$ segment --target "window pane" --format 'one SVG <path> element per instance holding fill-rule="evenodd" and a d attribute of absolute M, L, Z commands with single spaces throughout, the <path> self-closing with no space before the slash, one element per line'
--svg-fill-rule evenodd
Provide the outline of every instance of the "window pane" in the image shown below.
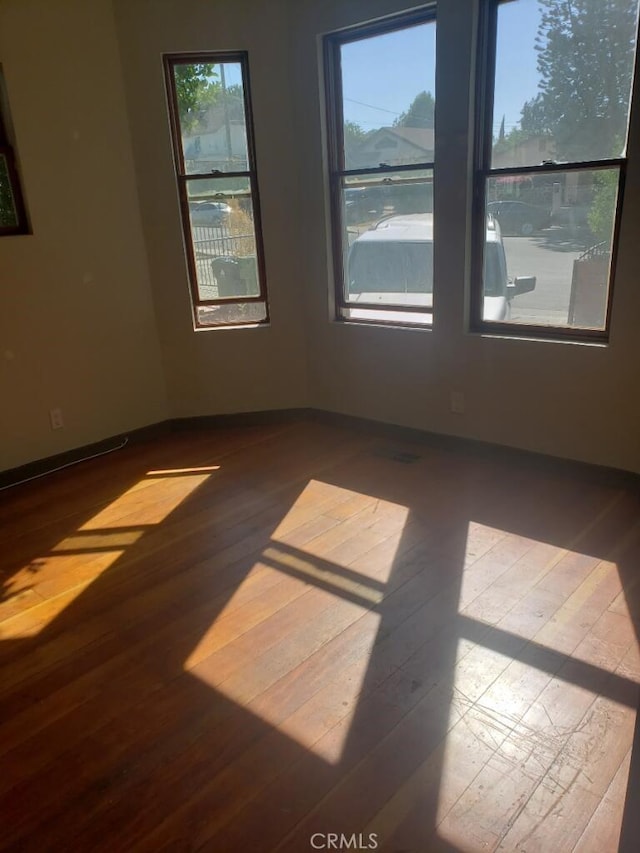
<path fill-rule="evenodd" d="M 433 170 L 413 170 L 409 172 L 385 174 L 384 178 L 359 175 L 343 178 L 343 189 L 344 219 L 358 234 L 370 227 L 382 217 L 397 214 L 433 212 Z"/>
<path fill-rule="evenodd" d="M 487 209 L 489 225 L 485 253 L 483 316 L 484 320 L 559 327 L 605 329 L 611 251 L 619 178 L 619 169 L 604 169 L 493 177 L 487 180 Z"/>
<path fill-rule="evenodd" d="M 500 4 L 498 11 L 492 169 L 541 164 L 545 160 L 575 162 L 621 157 L 626 143 L 638 10 L 638 0 L 598 0 L 594 2 L 560 2 L 556 0 L 517 0 Z"/>
<path fill-rule="evenodd" d="M 238 325 L 265 322 L 267 315 L 265 302 L 252 302 L 250 303 L 236 303 L 211 306 L 198 306 L 197 311 L 198 325 L 203 326 Z"/>
<path fill-rule="evenodd" d="M 186 174 L 207 173 L 214 171 L 249 171 L 242 73 L 240 62 L 221 63 L 192 64 L 182 63 L 174 66 L 174 72 L 185 169 Z"/>
<path fill-rule="evenodd" d="M 427 326 L 431 326 L 433 321 L 431 312 L 405 311 L 395 311 L 380 309 L 375 309 L 352 307 L 346 307 L 341 310 L 341 315 L 345 320 L 366 321 L 373 323 L 394 324 L 402 326 L 413 326 L 418 325 Z"/>
<path fill-rule="evenodd" d="M 5 155 L 0 155 L 0 228 L 5 227 L 16 227 L 18 224 L 18 218 L 16 210 L 7 161 Z"/>
<path fill-rule="evenodd" d="M 345 299 L 349 304 L 362 303 L 416 307 L 431 310 L 433 283 L 433 236 L 432 175 L 428 180 L 404 178 L 399 182 L 387 179 L 371 183 L 362 182 L 357 186 L 344 182 L 342 191 Z"/>
<path fill-rule="evenodd" d="M 236 299 L 249 296 L 258 296 L 260 292 L 258 272 L 255 229 L 249 178 L 221 178 L 208 180 L 189 180 L 187 187 L 191 237 L 195 262 L 199 299 L 206 300 L 225 298 Z"/>
<path fill-rule="evenodd" d="M 360 169 L 377 167 L 382 163 L 389 165 L 406 165 L 434 161 L 435 22 L 427 22 L 384 34 L 346 43 L 341 46 L 342 89 L 345 169 Z"/>

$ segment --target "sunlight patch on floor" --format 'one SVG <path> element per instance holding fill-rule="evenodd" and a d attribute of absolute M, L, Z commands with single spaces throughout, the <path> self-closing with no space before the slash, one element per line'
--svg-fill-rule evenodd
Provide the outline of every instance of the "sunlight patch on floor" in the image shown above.
<path fill-rule="evenodd" d="M 259 559 L 185 662 L 185 669 L 240 706 L 329 763 L 339 763 L 367 674 L 380 623 L 380 610 L 409 511 L 405 507 L 317 481 L 310 481 L 275 531 Z M 259 607 L 270 600 L 263 613 Z M 264 595 L 256 597 L 264 585 Z"/>
<path fill-rule="evenodd" d="M 219 465 L 205 468 L 154 470 L 79 527 L 76 532 L 59 541 L 46 553 L 35 557 L 3 582 L 2 597 L 8 614 L 0 626 L 0 635 L 4 640 L 36 636 L 64 611 L 94 581 L 106 572 L 152 529 L 162 522 L 218 469 Z M 157 501 L 152 495 L 157 492 Z"/>
<path fill-rule="evenodd" d="M 302 630 L 298 643 L 277 642 L 265 651 L 241 644 L 242 665 L 238 668 L 231 662 L 238 650 L 229 649 L 229 660 L 222 656 L 215 665 L 210 658 L 189 669 L 192 674 L 243 709 L 329 764 L 338 764 L 342 758 L 353 718 L 356 713 L 368 670 L 369 660 L 377 637 L 380 615 L 367 610 L 357 632 L 357 655 L 351 656 L 307 640 Z"/>
<path fill-rule="evenodd" d="M 79 532 L 60 541 L 52 550 L 56 555 L 62 552 L 69 553 L 89 553 L 93 551 L 106 551 L 116 548 L 124 550 L 129 546 L 134 544 L 145 534 L 145 529 L 137 529 L 133 528 L 128 530 L 106 531 L 87 531 L 83 533 Z"/>
<path fill-rule="evenodd" d="M 207 474 L 220 470 L 220 466 L 200 466 L 198 467 L 176 468 L 151 470 L 147 472 L 146 477 L 165 477 L 180 475 Z"/>
<path fill-rule="evenodd" d="M 638 643 L 617 562 L 509 534 L 505 539 L 475 526 L 476 545 L 467 548 L 459 608 L 459 637 L 446 738 L 442 744 L 436 817 L 437 836 L 458 850 L 539 848 L 552 822 L 558 822 L 557 835 L 562 838 L 562 818 L 578 808 L 589 808 L 595 826 L 614 774 L 623 792 L 626 782 L 625 758 L 633 741 L 640 667 Z M 428 784 L 429 773 L 425 767 L 413 788 L 419 792 L 395 804 L 401 811 L 400 826 L 408 827 Z M 584 831 L 585 849 L 590 849 L 591 822 Z M 608 814 L 607 825 L 616 834 L 620 827 Z M 620 821 L 623 793 L 617 803 Z M 624 545 L 634 540 L 626 535 L 620 542 Z"/>
<path fill-rule="evenodd" d="M 212 470 L 206 469 L 185 469 L 186 473 L 174 473 L 177 469 L 168 469 L 164 471 L 151 471 L 137 483 L 80 527 L 79 531 L 84 531 L 140 524 L 153 525 L 161 523 L 185 500 L 199 487 L 204 484 L 219 466 L 214 466 Z M 157 493 L 157 501 L 151 496 Z"/>

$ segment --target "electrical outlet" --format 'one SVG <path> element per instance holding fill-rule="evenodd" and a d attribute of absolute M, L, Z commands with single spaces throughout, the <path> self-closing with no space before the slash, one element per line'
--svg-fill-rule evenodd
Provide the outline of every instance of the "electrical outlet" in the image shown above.
<path fill-rule="evenodd" d="M 51 427 L 53 430 L 60 429 L 64 427 L 64 423 L 62 411 L 60 408 L 54 408 L 49 411 Z"/>
<path fill-rule="evenodd" d="M 451 391 L 450 396 L 450 408 L 452 413 L 463 414 L 465 410 L 465 401 L 463 392 L 457 391 Z"/>

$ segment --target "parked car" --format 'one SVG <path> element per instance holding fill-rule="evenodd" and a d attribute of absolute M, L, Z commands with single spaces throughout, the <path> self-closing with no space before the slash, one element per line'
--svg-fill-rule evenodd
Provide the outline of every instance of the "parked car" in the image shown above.
<path fill-rule="evenodd" d="M 223 202 L 205 201 L 189 201 L 189 210 L 192 225 L 203 226 L 220 226 L 226 224 L 231 213 L 231 207 L 227 204 Z"/>
<path fill-rule="evenodd" d="M 433 274 L 433 213 L 392 216 L 382 220 L 355 240 L 349 251 L 347 266 L 347 299 L 350 305 L 365 304 L 398 305 L 432 308 Z M 534 276 L 519 277 L 509 281 L 505 253 L 499 225 L 490 217 L 487 221 L 484 266 L 483 319 L 487 321 L 507 321 L 510 315 L 510 302 L 515 296 L 535 290 L 536 280 Z M 397 319 L 397 313 L 389 311 L 389 320 Z"/>
<path fill-rule="evenodd" d="M 487 213 L 498 220 L 503 234 L 508 235 L 514 235 L 529 236 L 551 225 L 551 215 L 548 209 L 519 201 L 507 200 L 487 203 Z"/>
<path fill-rule="evenodd" d="M 353 187 L 344 189 L 344 200 L 346 220 L 349 223 L 359 222 L 365 220 L 378 217 L 381 215 L 384 209 L 384 189 L 381 187 Z"/>

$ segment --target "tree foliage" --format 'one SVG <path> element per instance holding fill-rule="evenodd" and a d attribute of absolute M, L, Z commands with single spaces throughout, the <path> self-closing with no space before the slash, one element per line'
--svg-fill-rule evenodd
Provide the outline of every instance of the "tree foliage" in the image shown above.
<path fill-rule="evenodd" d="M 619 155 L 621 151 L 615 149 L 615 140 L 625 136 L 630 93 L 636 20 L 637 0 L 539 0 L 542 12 L 536 40 L 537 62 L 540 79 L 538 96 L 523 105 L 520 129 L 529 136 L 550 136 L 555 139 L 557 160 L 587 160 Z"/>
<path fill-rule="evenodd" d="M 610 243 L 612 237 L 614 216 L 618 189 L 618 174 L 614 171 L 604 171 L 593 177 L 596 187 L 591 207 L 588 214 L 588 221 L 591 231 L 598 242 Z"/>
<path fill-rule="evenodd" d="M 344 133 L 345 145 L 350 144 L 356 144 L 362 142 L 367 134 L 365 130 L 356 122 L 349 120 L 345 120 L 344 125 Z"/>
<path fill-rule="evenodd" d="M 507 133 L 503 134 L 499 134 L 498 138 L 494 141 L 493 149 L 494 155 L 513 149 L 514 146 L 525 141 L 531 137 L 531 133 L 518 127 L 514 127 Z"/>
<path fill-rule="evenodd" d="M 406 111 L 403 112 L 394 122 L 394 127 L 434 128 L 435 108 L 435 100 L 431 92 L 421 91 L 414 99 Z"/>
<path fill-rule="evenodd" d="M 224 107 L 226 114 L 230 121 L 243 121 L 245 117 L 244 108 L 244 96 L 243 87 L 239 84 L 233 84 L 226 87 L 225 91 L 220 93 L 216 103 L 224 101 Z"/>
<path fill-rule="evenodd" d="M 197 125 L 204 111 L 216 101 L 221 88 L 218 78 L 218 72 L 214 64 L 181 64 L 175 65 L 175 82 L 180 122 L 183 130 L 191 130 Z"/>
<path fill-rule="evenodd" d="M 358 152 L 361 144 L 368 134 L 358 123 L 351 120 L 345 120 L 343 128 L 345 159 L 345 164 L 347 168 L 356 168 L 358 161 Z"/>

